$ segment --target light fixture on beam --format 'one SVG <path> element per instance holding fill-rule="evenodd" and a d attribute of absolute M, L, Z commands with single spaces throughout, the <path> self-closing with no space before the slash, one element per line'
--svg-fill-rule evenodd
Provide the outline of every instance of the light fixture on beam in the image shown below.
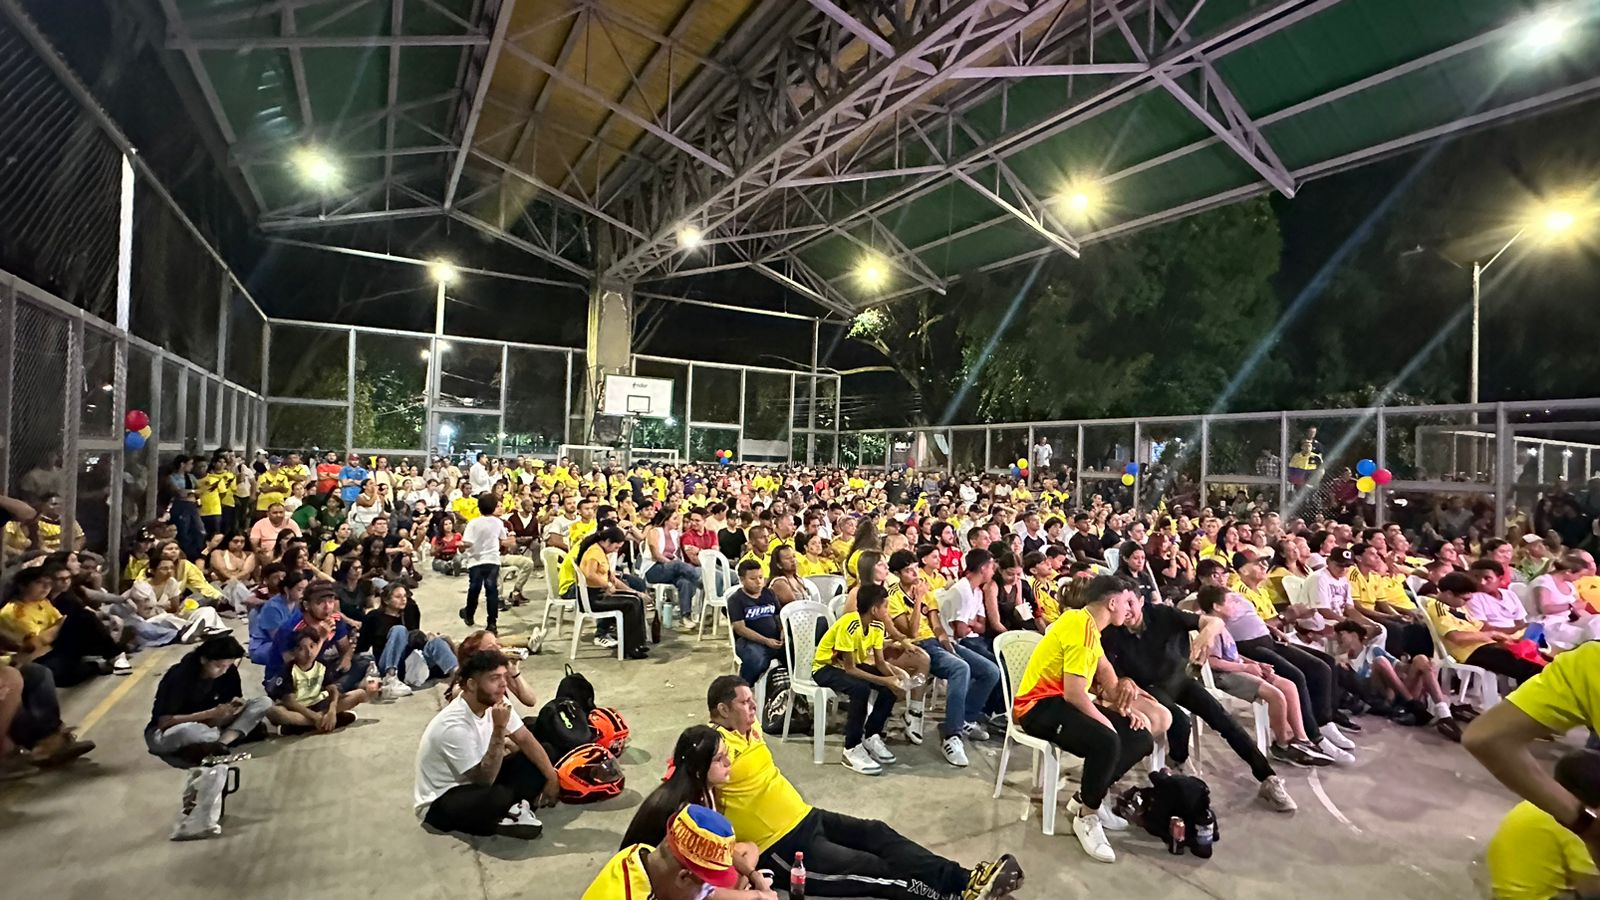
<path fill-rule="evenodd" d="M 333 160 L 321 149 L 307 145 L 296 150 L 291 158 L 296 171 L 304 182 L 315 189 L 323 191 L 330 190 L 338 185 L 339 171 Z"/>
<path fill-rule="evenodd" d="M 429 272 L 433 279 L 440 284 L 447 286 L 454 283 L 459 278 L 459 271 L 450 261 L 442 259 L 438 259 L 429 264 Z"/>
<path fill-rule="evenodd" d="M 700 229 L 692 225 L 684 225 L 677 230 L 677 241 L 680 248 L 687 251 L 691 251 L 699 247 L 703 242 L 704 236 Z"/>
<path fill-rule="evenodd" d="M 887 265 L 881 257 L 875 253 L 864 256 L 857 264 L 855 271 L 856 278 L 863 288 L 869 291 L 879 291 L 887 284 L 889 276 Z"/>
<path fill-rule="evenodd" d="M 1559 50 L 1566 42 L 1574 25 L 1573 20 L 1559 9 L 1550 9 L 1530 17 L 1522 28 L 1518 44 L 1521 50 L 1533 56 L 1544 56 Z"/>
<path fill-rule="evenodd" d="M 1103 204 L 1103 191 L 1097 182 L 1086 180 L 1071 182 L 1061 196 L 1061 203 L 1067 215 L 1077 221 L 1086 221 L 1096 216 Z"/>

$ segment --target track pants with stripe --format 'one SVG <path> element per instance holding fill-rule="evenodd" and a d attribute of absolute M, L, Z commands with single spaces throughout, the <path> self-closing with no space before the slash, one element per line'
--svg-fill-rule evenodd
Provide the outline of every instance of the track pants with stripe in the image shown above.
<path fill-rule="evenodd" d="M 814 808 L 797 826 L 762 853 L 761 867 L 773 870 L 777 887 L 787 885 L 796 852 L 803 852 L 807 877 L 807 896 L 828 897 L 939 900 L 959 899 L 970 878 L 969 870 L 910 841 L 881 821 L 860 819 Z"/>

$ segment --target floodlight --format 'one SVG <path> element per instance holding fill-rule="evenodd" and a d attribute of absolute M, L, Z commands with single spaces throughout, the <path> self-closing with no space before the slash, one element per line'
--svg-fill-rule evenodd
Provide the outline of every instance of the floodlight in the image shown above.
<path fill-rule="evenodd" d="M 863 257 L 856 267 L 856 277 L 864 288 L 875 291 L 883 287 L 888 279 L 888 271 L 881 257 L 874 254 Z"/>
<path fill-rule="evenodd" d="M 680 248 L 686 250 L 695 250 L 703 241 L 703 233 L 697 228 L 691 225 L 684 225 L 677 232 L 677 239 Z"/>
<path fill-rule="evenodd" d="M 339 172 L 337 167 L 329 156 L 318 148 L 308 146 L 300 148 L 293 153 L 293 163 L 302 178 L 313 187 L 320 190 L 333 187 L 338 182 Z"/>
<path fill-rule="evenodd" d="M 457 268 L 449 261 L 442 259 L 438 259 L 429 264 L 429 271 L 434 280 L 443 285 L 449 285 L 455 282 L 459 275 Z"/>
<path fill-rule="evenodd" d="M 1552 9 L 1530 17 L 1522 28 L 1519 44 L 1522 49 L 1532 54 L 1545 55 L 1558 49 L 1564 44 L 1572 29 L 1574 23 L 1569 17 L 1560 11 Z"/>

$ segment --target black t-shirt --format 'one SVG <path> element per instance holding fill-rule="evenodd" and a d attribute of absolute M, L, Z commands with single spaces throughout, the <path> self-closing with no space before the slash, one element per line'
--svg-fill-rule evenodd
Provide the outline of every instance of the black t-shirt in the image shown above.
<path fill-rule="evenodd" d="M 149 727 L 156 727 L 161 717 L 194 714 L 242 696 L 242 686 L 237 667 L 233 667 L 216 679 L 205 679 L 198 651 L 192 651 L 165 672 L 159 684 L 153 704 Z"/>
<path fill-rule="evenodd" d="M 727 528 L 717 531 L 717 541 L 719 552 L 732 563 L 736 563 L 743 554 L 747 541 L 745 534 L 742 530 Z"/>
<path fill-rule="evenodd" d="M 1104 562 L 1103 550 L 1099 539 L 1092 534 L 1074 533 L 1068 543 L 1068 547 L 1076 556 L 1079 561 L 1087 561 Z"/>
<path fill-rule="evenodd" d="M 415 630 L 420 627 L 420 610 L 415 601 L 408 599 L 406 607 L 398 617 L 388 610 L 376 609 L 367 614 L 358 638 L 357 652 L 369 652 L 376 656 L 380 654 L 385 646 L 389 631 L 395 627 L 402 627 L 408 631 Z"/>
<path fill-rule="evenodd" d="M 728 610 L 730 621 L 737 622 L 741 621 L 754 632 L 766 638 L 777 639 L 781 633 L 778 615 L 778 603 L 770 588 L 764 588 L 759 597 L 751 597 L 742 590 L 733 593 L 728 601 Z"/>
<path fill-rule="evenodd" d="M 1131 678 L 1147 691 L 1168 687 L 1187 675 L 1186 666 L 1190 646 L 1189 633 L 1200 628 L 1199 615 L 1164 605 L 1144 604 L 1144 628 L 1137 634 L 1125 626 L 1109 627 L 1102 632 L 1102 642 L 1107 658 L 1120 675 Z"/>

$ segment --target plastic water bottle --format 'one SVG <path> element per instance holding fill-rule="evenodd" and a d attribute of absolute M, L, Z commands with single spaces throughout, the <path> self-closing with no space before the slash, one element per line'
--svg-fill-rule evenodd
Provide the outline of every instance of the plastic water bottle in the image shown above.
<path fill-rule="evenodd" d="M 790 900 L 802 900 L 806 895 L 806 871 L 804 865 L 804 852 L 796 852 L 794 862 L 790 872 L 789 896 Z"/>

